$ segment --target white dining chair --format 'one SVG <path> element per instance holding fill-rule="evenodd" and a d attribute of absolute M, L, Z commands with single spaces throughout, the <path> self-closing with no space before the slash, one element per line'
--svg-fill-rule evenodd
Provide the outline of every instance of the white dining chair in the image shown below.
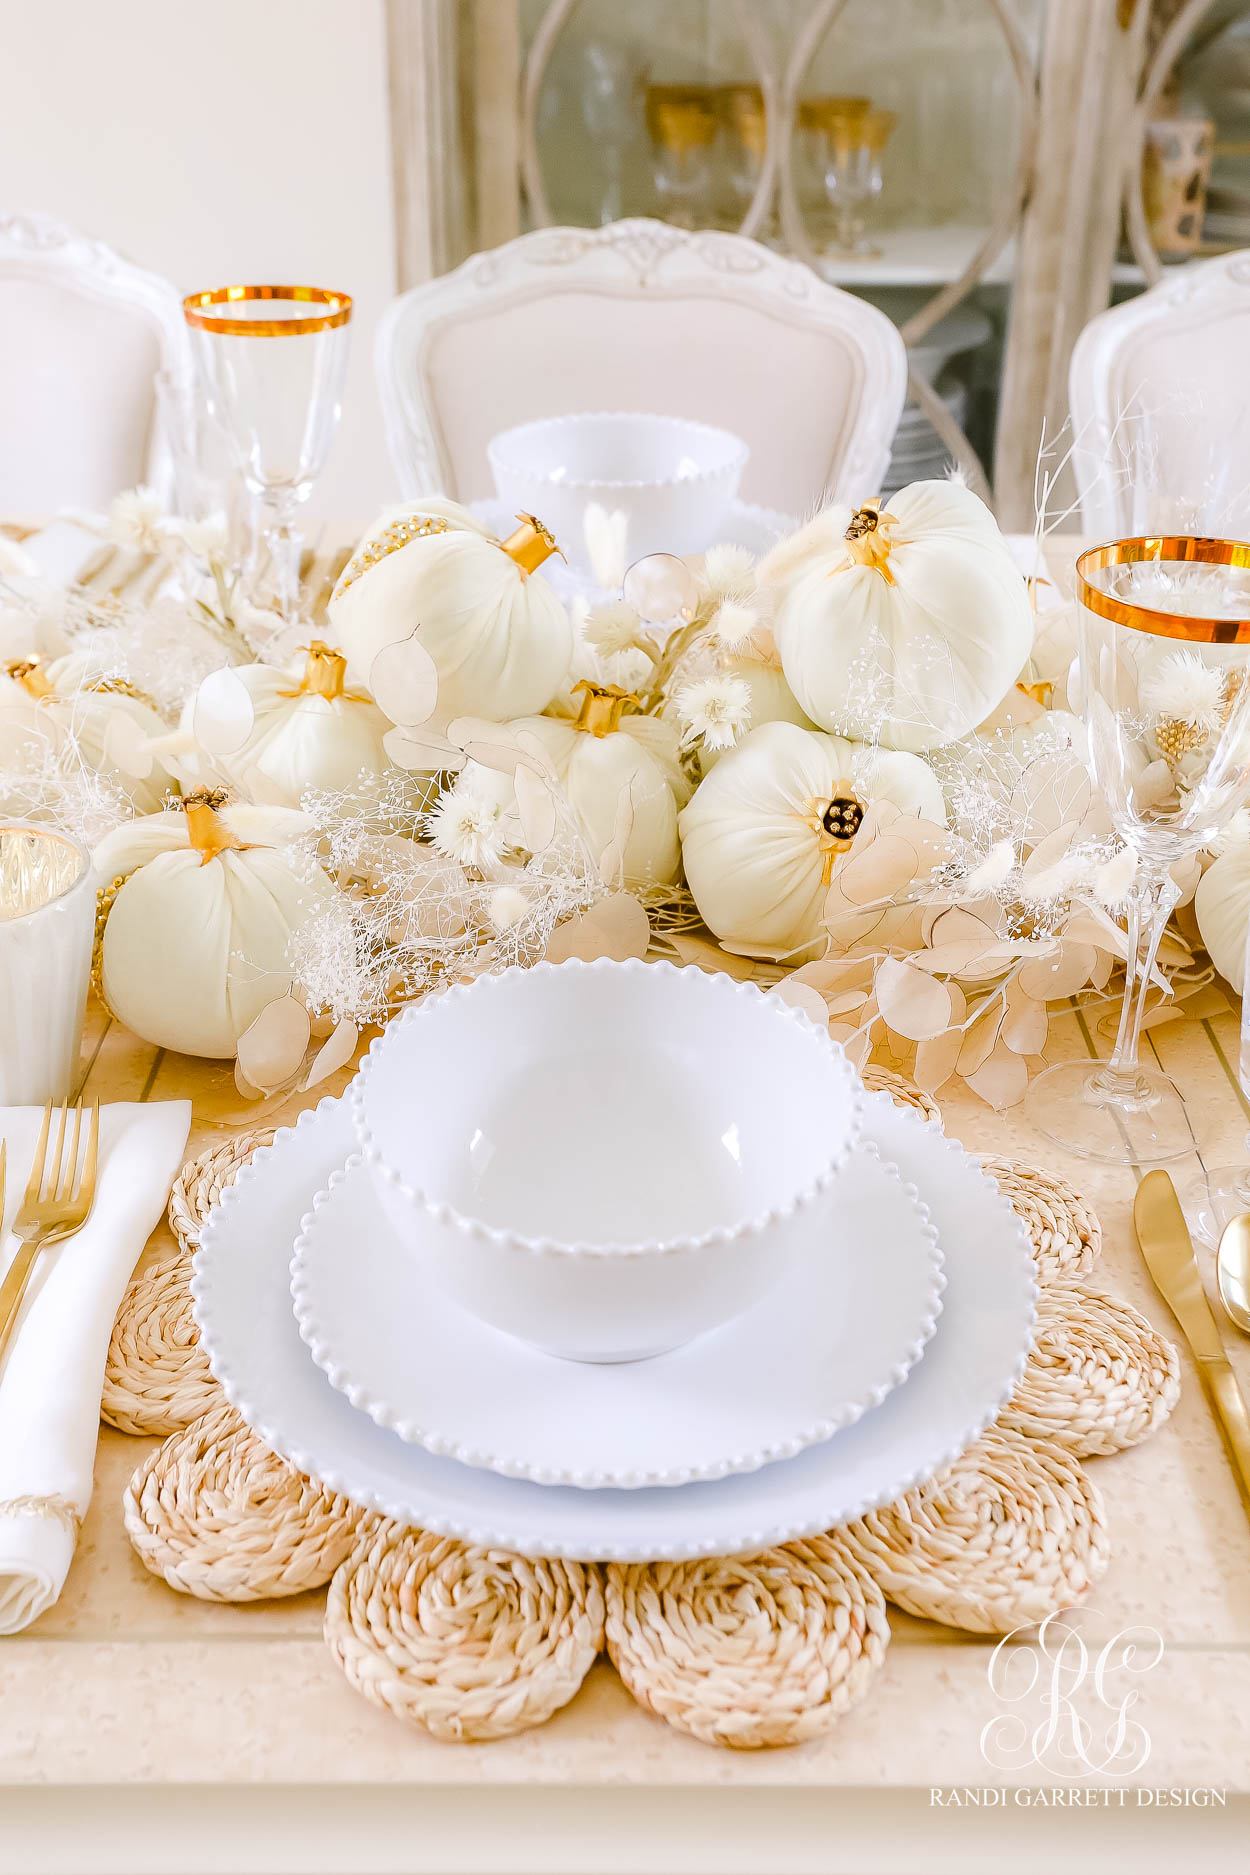
<path fill-rule="evenodd" d="M 823 281 L 807 266 L 733 233 L 686 231 L 638 218 L 595 229 L 553 228 L 528 233 L 400 296 L 384 314 L 377 333 L 375 360 L 391 455 L 405 496 L 438 490 L 465 501 L 493 493 L 485 446 L 496 432 L 533 418 L 591 410 L 652 411 L 716 423 L 741 435 L 752 449 L 740 492 L 744 500 L 803 515 L 823 497 L 861 501 L 879 492 L 905 397 L 908 361 L 897 328 L 879 309 Z"/>
<path fill-rule="evenodd" d="M 41 214 L 0 212 L 0 516 L 33 519 L 69 506 L 99 509 L 120 491 L 146 481 L 172 505 L 179 451 L 190 451 L 193 365 L 179 297 L 170 283 L 128 263 L 107 247 Z"/>
<path fill-rule="evenodd" d="M 1080 498 L 1082 533 L 1104 539 L 1140 534 L 1195 532 L 1250 536 L 1250 252 L 1237 252 L 1178 267 L 1152 289 L 1093 318 L 1080 334 L 1071 359 L 1069 381 L 1074 473 Z"/>

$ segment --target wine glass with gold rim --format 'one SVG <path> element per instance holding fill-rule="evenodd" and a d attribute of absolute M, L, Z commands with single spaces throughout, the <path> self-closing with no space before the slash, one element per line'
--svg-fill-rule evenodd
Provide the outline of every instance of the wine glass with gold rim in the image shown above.
<path fill-rule="evenodd" d="M 817 122 L 824 139 L 824 185 L 835 223 L 835 242 L 828 252 L 834 258 L 872 258 L 881 252 L 866 239 L 866 213 L 883 188 L 882 157 L 897 118 L 891 112 L 872 108 L 863 99 L 824 99 Z"/>
<path fill-rule="evenodd" d="M 1196 1131 L 1186 1104 L 1168 1076 L 1138 1059 L 1141 1031 L 1163 931 L 1180 895 L 1173 871 L 1212 843 L 1250 792 L 1250 543 L 1189 536 L 1130 538 L 1086 551 L 1076 561 L 1080 604 L 1078 667 L 1091 770 L 1115 829 L 1138 863 L 1128 907 L 1126 981 L 1118 1033 L 1109 1062 L 1063 1062 L 1033 1081 L 1025 1110 L 1038 1129 L 1075 1155 L 1126 1165 L 1159 1163 L 1193 1151 Z"/>
<path fill-rule="evenodd" d="M 713 93 L 705 86 L 649 85 L 646 97 L 646 119 L 654 155 L 654 181 L 664 218 L 676 226 L 693 229 L 706 223 L 708 215 L 712 149 L 718 133 L 718 119 Z"/>
<path fill-rule="evenodd" d="M 322 470 L 339 423 L 352 303 L 350 296 L 318 287 L 242 285 L 197 292 L 184 299 L 184 316 L 192 332 L 203 393 L 210 413 L 225 434 L 252 508 L 254 543 L 251 573 L 254 598 L 273 600 L 287 624 L 299 619 L 301 537 L 295 518 Z"/>

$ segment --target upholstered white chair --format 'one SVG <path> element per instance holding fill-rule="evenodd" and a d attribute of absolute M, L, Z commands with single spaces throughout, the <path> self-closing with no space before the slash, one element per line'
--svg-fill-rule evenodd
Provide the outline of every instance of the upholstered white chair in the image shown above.
<path fill-rule="evenodd" d="M 1250 537 L 1250 252 L 1235 253 L 1179 267 L 1149 291 L 1094 318 L 1080 334 L 1070 365 L 1069 392 L 1073 437 L 1073 466 L 1081 502 L 1082 531 L 1101 538 L 1164 532 L 1203 532 Z"/>
<path fill-rule="evenodd" d="M 657 411 L 715 423 L 741 434 L 752 450 L 740 492 L 744 500 L 801 515 L 822 497 L 863 499 L 879 491 L 905 397 L 907 362 L 899 332 L 884 314 L 761 244 L 729 233 L 685 231 L 640 218 L 593 229 L 551 227 L 474 256 L 455 271 L 400 296 L 380 321 L 375 358 L 391 454 L 405 495 L 439 490 L 466 501 L 494 493 L 485 450 L 489 438 L 506 427 L 542 416 L 589 410 Z"/>
<path fill-rule="evenodd" d="M 146 481 L 172 503 L 177 452 L 189 449 L 192 360 L 178 295 L 168 282 L 128 264 L 111 250 L 40 214 L 0 213 L 0 514 L 8 518 L 37 518 L 69 505 L 98 509 L 119 491 Z"/>

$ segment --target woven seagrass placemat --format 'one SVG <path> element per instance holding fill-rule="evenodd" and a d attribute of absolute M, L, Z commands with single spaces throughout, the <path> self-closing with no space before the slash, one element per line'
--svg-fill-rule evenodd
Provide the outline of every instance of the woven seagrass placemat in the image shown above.
<path fill-rule="evenodd" d="M 181 1248 L 131 1283 L 114 1329 L 101 1411 L 122 1431 L 170 1434 L 137 1470 L 124 1498 L 127 1529 L 140 1560 L 175 1589 L 211 1600 L 247 1601 L 329 1585 L 324 1631 L 331 1654 L 356 1690 L 402 1719 L 447 1740 L 487 1740 L 542 1723 L 573 1697 L 603 1647 L 635 1700 L 670 1724 L 714 1745 L 749 1748 L 797 1743 L 826 1731 L 869 1690 L 889 1644 L 888 1604 L 973 1633 L 1004 1633 L 1079 1601 L 1106 1568 L 1110 1547 L 1100 1492 L 1081 1461 L 1140 1442 L 1167 1418 L 1180 1391 L 1177 1353 L 1136 1310 L 1084 1283 L 1100 1251 L 1099 1221 L 1075 1189 L 1041 1169 L 995 1158 L 983 1162 L 1026 1225 L 1042 1286 L 1037 1339 L 1020 1382 L 998 1423 L 944 1472 L 898 1501 L 824 1536 L 771 1549 L 754 1558 L 600 1568 L 571 1561 L 538 1562 L 392 1524 L 325 1490 L 272 1453 L 224 1402 L 197 1342 L 188 1291 L 190 1262 L 204 1217 L 243 1163 L 271 1134 L 238 1134 L 188 1163 L 173 1189 L 169 1216 Z M 887 1070 L 869 1081 L 938 1124 L 936 1103 Z"/>

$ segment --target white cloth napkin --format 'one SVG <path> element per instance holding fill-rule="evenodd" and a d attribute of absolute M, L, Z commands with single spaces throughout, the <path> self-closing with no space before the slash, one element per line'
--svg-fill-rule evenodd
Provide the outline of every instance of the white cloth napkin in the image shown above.
<path fill-rule="evenodd" d="M 90 1501 L 104 1367 L 114 1318 L 134 1266 L 160 1217 L 185 1150 L 191 1115 L 189 1101 L 102 1106 L 96 1199 L 88 1222 L 76 1236 L 40 1255 L 8 1352 L 0 1360 L 0 1636 L 24 1629 L 59 1598 L 73 1556 L 79 1523 Z M 10 1263 L 15 1247 L 6 1231 L 23 1198 L 42 1121 L 42 1109 L 0 1107 L 0 1134 L 8 1144 L 8 1173 L 0 1272 Z"/>

